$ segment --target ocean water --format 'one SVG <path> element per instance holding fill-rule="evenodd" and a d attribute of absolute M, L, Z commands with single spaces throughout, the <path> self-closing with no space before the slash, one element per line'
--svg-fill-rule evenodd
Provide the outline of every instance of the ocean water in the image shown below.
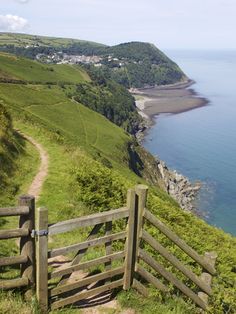
<path fill-rule="evenodd" d="M 191 87 L 201 96 L 210 100 L 207 106 L 178 114 L 163 114 L 156 117 L 156 123 L 148 132 L 143 144 L 152 154 L 157 155 L 170 167 L 189 177 L 193 181 L 198 180 L 202 181 L 202 188 L 196 203 L 197 208 L 204 216 L 207 222 L 220 228 L 229 233 L 236 235 L 236 51 L 166 51 L 167 55 L 175 61 L 191 79 L 195 80 L 196 84 Z"/>

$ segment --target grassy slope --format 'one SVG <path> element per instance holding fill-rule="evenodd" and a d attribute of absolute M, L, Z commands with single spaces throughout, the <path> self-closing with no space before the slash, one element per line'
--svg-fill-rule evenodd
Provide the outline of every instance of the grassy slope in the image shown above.
<path fill-rule="evenodd" d="M 66 38 L 62 38 L 43 36 L 32 35 L 15 33 L 1 33 L 0 31 L 0 45 L 15 45 L 21 47 L 21 46 L 32 45 L 46 46 L 61 47 L 61 46 L 66 47 L 69 45 L 79 43 L 85 43 L 90 44 L 96 47 L 103 47 L 105 46 L 101 44 L 88 41 L 75 39 Z"/>
<path fill-rule="evenodd" d="M 50 212 L 49 217 L 51 221 L 67 219 L 71 217 L 98 210 L 124 205 L 126 189 L 141 180 L 128 170 L 126 147 L 131 138 L 123 131 L 109 122 L 102 116 L 86 108 L 67 99 L 65 90 L 56 86 L 49 88 L 43 85 L 0 84 L 0 98 L 5 102 L 12 113 L 15 121 L 15 125 L 38 140 L 48 151 L 50 159 L 49 175 L 44 186 L 40 204 L 47 206 Z M 166 194 L 158 190 L 152 190 L 149 197 L 149 208 L 190 244 L 201 253 L 207 250 L 216 250 L 219 255 L 217 262 L 218 275 L 213 281 L 214 294 L 211 300 L 211 313 L 234 313 L 236 303 L 234 291 L 236 252 L 235 253 L 236 240 L 220 231 L 208 225 L 192 214 L 183 212 Z M 155 295 L 146 302 L 136 296 L 132 291 L 129 295 L 122 293 L 120 299 L 127 306 L 133 306 L 143 313 L 153 313 L 154 309 L 156 313 L 196 313 L 197 309 L 191 305 L 178 300 L 170 301 L 165 296 Z M 75 235 L 79 238 L 83 235 L 75 234 L 69 236 L 55 238 L 53 245 L 62 245 L 73 241 Z M 171 251 L 182 257 L 187 265 L 192 266 L 193 262 L 177 249 L 170 247 Z M 109 169 L 103 165 L 108 161 L 113 164 L 114 169 Z M 160 240 L 167 245 L 170 243 L 165 238 L 158 235 Z M 150 232 L 157 237 L 156 230 L 149 228 Z M 0 304 L 0 312 L 5 304 Z M 89 182 L 88 186 L 82 183 Z M 78 310 L 68 310 L 73 312 Z"/>
<path fill-rule="evenodd" d="M 43 83 L 49 82 L 54 83 L 58 82 L 73 83 L 75 84 L 84 81 L 88 81 L 90 80 L 86 72 L 79 68 L 75 66 L 61 65 L 49 65 L 41 64 L 35 61 L 30 60 L 12 55 L 3 53 L 0 53 L 0 62 L 1 66 L 0 73 L 1 77 L 3 77 L 27 81 L 35 81 Z"/>

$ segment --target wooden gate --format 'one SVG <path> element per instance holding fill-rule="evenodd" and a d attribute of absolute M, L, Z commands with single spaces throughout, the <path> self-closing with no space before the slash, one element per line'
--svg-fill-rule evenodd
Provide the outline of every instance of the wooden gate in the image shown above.
<path fill-rule="evenodd" d="M 0 280 L 0 289 L 28 286 L 32 289 L 35 285 L 35 267 L 36 269 L 36 295 L 42 313 L 69 305 L 84 306 L 90 306 L 95 302 L 106 301 L 117 288 L 127 290 L 132 287 L 148 297 L 147 283 L 166 293 L 170 292 L 170 284 L 178 289 L 205 311 L 207 307 L 208 298 L 212 293 L 211 285 L 212 275 L 216 272 L 214 266 L 216 258 L 216 254 L 212 252 L 201 256 L 149 211 L 146 207 L 148 187 L 139 184 L 135 189 L 128 190 L 126 206 L 121 208 L 69 220 L 48 225 L 48 210 L 44 208 L 38 208 L 35 230 L 34 226 L 34 199 L 30 197 L 22 197 L 18 208 L 0 209 L 0 216 L 20 215 L 20 228 L 15 230 L 8 230 L 0 231 L 0 239 L 21 237 L 20 256 L 0 259 L 0 266 L 17 264 L 21 264 L 21 278 L 8 282 Z M 194 267 L 188 267 L 168 250 L 168 246 L 161 244 L 161 238 L 164 234 L 173 248 L 175 244 L 192 259 Z M 73 243 L 65 247 L 54 247 L 55 237 L 68 232 L 73 233 Z M 197 266 L 203 268 L 200 277 L 195 270 Z M 174 268 L 184 275 L 184 277 L 176 276 Z M 190 281 L 195 285 L 190 289 Z M 36 259 L 34 248 L 36 244 Z M 187 278 L 188 284 L 184 283 Z"/>
<path fill-rule="evenodd" d="M 75 303 L 79 305 L 92 296 L 101 296 L 101 294 L 123 286 L 125 266 L 124 267 L 125 249 L 125 241 L 127 234 L 125 227 L 129 212 L 127 207 L 122 208 L 69 220 L 48 226 L 46 209 L 38 209 L 38 222 L 37 226 L 39 231 L 36 232 L 37 272 L 37 283 L 36 287 L 37 297 L 42 311 L 46 312 L 48 308 L 53 309 L 57 309 L 66 305 Z M 92 227 L 91 231 L 85 240 L 65 247 L 55 248 L 48 250 L 48 238 L 46 237 L 72 231 L 78 228 L 82 229 Z M 48 269 L 50 262 L 53 258 L 70 254 L 72 252 L 76 252 L 74 258 L 68 263 L 57 269 Z M 100 257 L 86 260 L 86 253 L 89 251 L 99 252 Z M 113 231 L 113 226 L 117 229 L 117 223 L 124 226 L 124 230 Z M 95 250 L 99 245 L 99 249 Z"/>

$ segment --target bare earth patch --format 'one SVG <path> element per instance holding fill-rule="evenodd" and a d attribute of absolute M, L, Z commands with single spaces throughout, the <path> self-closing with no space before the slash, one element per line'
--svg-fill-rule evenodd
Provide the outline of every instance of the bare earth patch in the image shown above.
<path fill-rule="evenodd" d="M 35 146 L 38 151 L 39 152 L 41 161 L 40 166 L 36 175 L 31 185 L 28 190 L 27 194 L 35 196 L 36 200 L 39 198 L 42 187 L 48 173 L 48 169 L 49 159 L 48 155 L 45 149 L 36 140 L 29 136 L 19 131 L 18 131 L 22 136 Z"/>

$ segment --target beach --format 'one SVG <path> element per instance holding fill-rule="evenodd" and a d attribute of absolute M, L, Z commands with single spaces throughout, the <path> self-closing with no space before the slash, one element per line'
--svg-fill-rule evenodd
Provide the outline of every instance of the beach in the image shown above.
<path fill-rule="evenodd" d="M 199 107 L 204 106 L 208 103 L 208 100 L 202 97 L 199 97 L 194 90 L 190 88 L 194 83 L 194 81 L 189 80 L 187 81 L 175 84 L 154 87 L 142 89 L 138 89 L 132 90 L 132 94 L 133 94 L 136 100 L 136 105 L 138 109 L 140 114 L 145 118 L 152 118 L 157 115 L 163 113 L 178 113 L 183 112 L 194 109 Z"/>

